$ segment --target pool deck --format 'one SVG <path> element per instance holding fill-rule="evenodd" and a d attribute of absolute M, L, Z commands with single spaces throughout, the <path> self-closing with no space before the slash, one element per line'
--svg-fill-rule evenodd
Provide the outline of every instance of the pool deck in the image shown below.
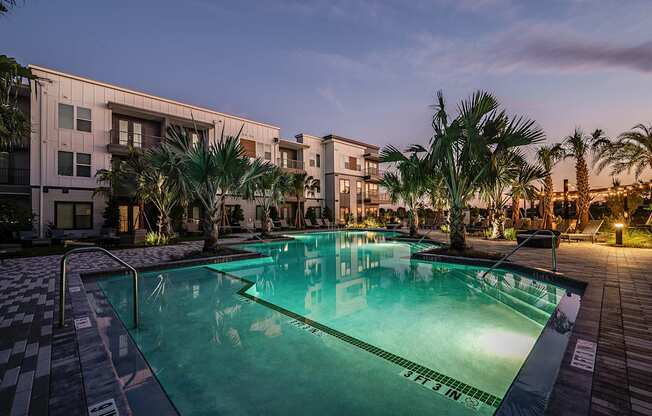
<path fill-rule="evenodd" d="M 608 247 L 604 245 L 585 243 L 562 243 L 558 253 L 558 270 L 568 277 L 588 283 L 580 313 L 556 384 L 548 415 L 652 415 L 652 250 Z M 82 367 L 87 365 L 86 351 L 82 347 L 81 358 L 77 332 L 71 321 L 63 330 L 55 324 L 58 311 L 58 265 L 61 255 L 10 259 L 0 266 L 0 415 L 86 415 L 88 406 L 94 403 L 90 389 L 110 389 L 105 379 L 90 380 L 82 377 Z M 176 255 L 200 248 L 200 241 L 173 246 L 119 250 L 115 253 L 138 267 L 164 262 Z M 594 373 L 569 366 L 575 342 L 578 338 L 595 341 L 598 345 Z M 76 271 L 90 272 L 117 267 L 110 259 L 97 254 L 89 254 L 71 261 L 71 267 Z M 550 269 L 550 255 L 548 250 L 522 249 L 513 256 L 514 262 L 533 267 Z M 472 238 L 468 242 L 478 249 L 506 253 L 515 246 L 515 242 L 498 242 Z M 93 354 L 105 354 L 105 349 L 99 344 Z M 433 238 L 445 241 L 446 236 L 440 233 Z M 67 309 L 73 307 L 67 302 Z"/>

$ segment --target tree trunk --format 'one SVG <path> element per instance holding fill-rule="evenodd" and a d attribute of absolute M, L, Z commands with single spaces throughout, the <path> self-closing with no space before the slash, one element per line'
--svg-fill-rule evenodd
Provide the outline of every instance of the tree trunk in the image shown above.
<path fill-rule="evenodd" d="M 514 195 L 513 197 L 512 212 L 512 219 L 516 228 L 516 222 L 520 221 L 521 216 L 520 207 L 519 208 L 520 202 L 520 196 L 518 195 Z"/>
<path fill-rule="evenodd" d="M 411 209 L 410 212 L 409 218 L 410 222 L 409 234 L 412 238 L 413 237 L 417 236 L 418 228 L 418 215 L 415 209 Z"/>
<path fill-rule="evenodd" d="M 586 162 L 583 158 L 579 158 L 576 163 L 576 177 L 578 194 L 577 205 L 577 209 L 578 229 L 583 229 L 589 220 L 590 196 L 589 174 Z"/>
<path fill-rule="evenodd" d="M 552 229 L 553 227 L 555 217 L 554 216 L 554 187 L 551 175 L 547 175 L 544 182 L 543 215 L 543 220 L 542 229 Z"/>
<path fill-rule="evenodd" d="M 459 250 L 464 250 L 466 247 L 466 230 L 464 222 L 464 212 L 463 207 L 457 206 L 452 205 L 450 209 L 450 233 L 449 231 L 450 246 L 452 249 Z"/>
<path fill-rule="evenodd" d="M 268 208 L 263 210 L 263 215 L 262 234 L 265 236 L 269 236 L 267 235 L 271 234 L 272 228 L 272 224 L 270 216 L 270 209 Z"/>
<path fill-rule="evenodd" d="M 502 210 L 494 210 L 492 214 L 492 239 L 505 239 L 505 216 Z"/>
<path fill-rule="evenodd" d="M 212 251 L 216 249 L 218 245 L 219 237 L 219 231 L 220 223 L 222 219 L 222 211 L 224 199 L 221 199 L 217 207 L 213 207 L 209 215 L 209 225 L 210 229 L 209 234 L 204 243 L 203 251 Z"/>

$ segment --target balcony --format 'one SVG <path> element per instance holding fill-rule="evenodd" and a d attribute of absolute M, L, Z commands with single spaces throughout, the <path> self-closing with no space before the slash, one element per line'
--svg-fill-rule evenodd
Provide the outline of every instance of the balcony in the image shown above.
<path fill-rule="evenodd" d="M 30 173 L 29 169 L 13 168 L 0 168 L 0 185 L 18 185 L 25 186 L 30 184 Z"/>
<path fill-rule="evenodd" d="M 305 171 L 304 162 L 300 160 L 277 158 L 277 165 L 287 172 L 296 173 L 300 173 Z"/>
<path fill-rule="evenodd" d="M 379 204 L 390 204 L 392 203 L 388 193 L 381 193 L 379 196 Z"/>
<path fill-rule="evenodd" d="M 382 178 L 384 171 L 381 170 L 377 167 L 366 167 L 363 172 L 365 180 L 369 180 L 378 181 Z"/>
<path fill-rule="evenodd" d="M 130 148 L 137 149 L 152 147 L 160 144 L 162 139 L 161 137 L 142 134 L 125 131 L 112 130 L 110 132 L 110 142 L 107 146 L 107 151 L 112 154 L 124 156 L 128 154 Z"/>
<path fill-rule="evenodd" d="M 378 204 L 379 202 L 379 194 L 376 190 L 376 192 L 368 192 L 366 193 L 364 198 L 364 202 L 370 204 Z"/>

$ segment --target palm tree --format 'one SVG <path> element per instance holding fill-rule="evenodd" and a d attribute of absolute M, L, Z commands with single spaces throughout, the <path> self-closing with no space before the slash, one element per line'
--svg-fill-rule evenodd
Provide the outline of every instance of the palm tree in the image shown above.
<path fill-rule="evenodd" d="M 553 145 L 548 145 L 540 147 L 537 152 L 537 159 L 544 171 L 543 186 L 543 194 L 541 202 L 543 209 L 543 221 L 542 228 L 551 229 L 554 221 L 554 185 L 552 179 L 552 170 L 557 163 L 563 158 L 564 153 L 561 144 L 557 144 Z"/>
<path fill-rule="evenodd" d="M 596 156 L 595 160 L 599 173 L 608 166 L 612 166 L 611 173 L 612 176 L 616 176 L 624 172 L 630 173 L 634 171 L 637 180 L 645 170 L 652 167 L 652 124 L 647 126 L 643 124 L 638 124 L 629 131 L 623 133 L 614 141 L 603 139 L 595 142 Z"/>
<path fill-rule="evenodd" d="M 391 202 L 395 204 L 402 201 L 408 209 L 408 216 L 410 236 L 416 236 L 419 224 L 418 208 L 421 204 L 424 197 L 428 192 L 430 188 L 434 191 L 435 187 L 431 187 L 432 181 L 432 176 L 425 158 L 419 157 L 418 152 L 413 151 L 408 157 L 397 148 L 391 145 L 383 149 L 381 153 L 381 162 L 387 162 L 395 164 L 397 172 L 384 172 L 380 185 L 386 189 Z"/>
<path fill-rule="evenodd" d="M 521 199 L 528 200 L 532 200 L 536 198 L 539 190 L 535 184 L 545 178 L 545 172 L 541 165 L 537 164 L 527 164 L 517 171 L 518 172 L 511 184 L 510 193 L 512 200 L 512 219 L 515 225 L 521 218 L 520 203 Z"/>
<path fill-rule="evenodd" d="M 263 235 L 271 233 L 271 207 L 277 207 L 285 201 L 286 196 L 292 189 L 292 177 L 284 172 L 278 167 L 272 166 L 268 174 L 259 177 L 255 182 L 255 186 L 250 190 L 254 193 L 249 197 L 258 200 L 263 210 Z"/>
<path fill-rule="evenodd" d="M 184 167 L 185 155 L 194 147 L 201 144 L 194 144 L 192 138 L 185 129 L 172 126 L 167 129 L 166 139 L 162 142 L 162 147 L 166 148 L 175 157 L 169 159 L 169 175 L 175 183 L 176 189 L 178 193 L 179 204 L 182 208 L 182 224 L 187 224 L 188 208 L 193 197 L 193 191 L 190 186 L 189 182 L 186 178 Z"/>
<path fill-rule="evenodd" d="M 315 191 L 319 186 L 319 181 L 315 179 L 311 176 L 304 172 L 302 173 L 295 173 L 292 178 L 290 186 L 290 194 L 296 198 L 297 202 L 297 208 L 295 216 L 295 225 L 297 229 L 302 229 L 305 223 L 303 211 L 303 204 L 306 194 L 310 195 L 314 195 Z"/>
<path fill-rule="evenodd" d="M 505 239 L 505 210 L 509 197 L 509 189 L 517 177 L 521 169 L 527 164 L 523 155 L 518 150 L 508 150 L 491 155 L 491 161 L 480 183 L 480 195 L 485 201 L 489 209 L 492 227 L 492 231 L 491 238 L 498 239 Z"/>
<path fill-rule="evenodd" d="M 450 215 L 450 244 L 452 249 L 463 250 L 466 246 L 466 231 L 463 219 L 463 212 L 468 203 L 479 189 L 484 177 L 489 171 L 493 157 L 543 140 L 544 132 L 536 126 L 534 121 L 521 117 L 509 118 L 504 110 L 499 110 L 499 102 L 493 95 L 479 90 L 469 98 L 461 101 L 458 107 L 458 113 L 455 118 L 450 119 L 442 93 L 438 92 L 432 124 L 434 131 L 428 149 L 418 145 L 412 146 L 412 150 L 426 152 L 431 174 L 441 175 L 449 199 Z"/>
<path fill-rule="evenodd" d="M 220 224 L 225 212 L 225 203 L 228 195 L 240 195 L 246 187 L 251 186 L 260 177 L 268 173 L 270 165 L 257 158 L 251 161 L 245 154 L 244 149 L 239 142 L 239 138 L 242 128 L 235 137 L 224 137 L 224 127 L 220 139 L 209 146 L 195 146 L 187 153 L 184 162 L 185 177 L 190 187 L 194 190 L 194 194 L 201 203 L 206 213 L 208 233 L 204 243 L 204 251 L 214 250 L 218 244 Z"/>
<path fill-rule="evenodd" d="M 604 138 L 603 130 L 597 129 L 589 136 L 584 135 L 581 129 L 576 128 L 574 132 L 565 138 L 562 145 L 564 152 L 564 159 L 571 158 L 575 160 L 576 180 L 576 184 L 578 193 L 577 208 L 578 227 L 581 229 L 589 222 L 590 194 L 589 171 L 586 159 L 588 155 L 592 150 L 592 144 L 599 142 Z"/>
<path fill-rule="evenodd" d="M 31 126 L 28 113 L 27 115 L 18 107 L 18 99 L 20 90 L 24 88 L 25 82 L 28 82 L 36 88 L 40 79 L 32 73 L 30 68 L 21 65 L 13 58 L 4 55 L 0 55 L 0 151 L 9 151 L 27 148 L 31 131 Z M 3 3 L 0 0 L 0 15 L 2 12 Z"/>

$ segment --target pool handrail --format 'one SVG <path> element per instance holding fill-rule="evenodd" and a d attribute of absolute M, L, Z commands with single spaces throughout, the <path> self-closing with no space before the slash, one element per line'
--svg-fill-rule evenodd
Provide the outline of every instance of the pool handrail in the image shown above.
<path fill-rule="evenodd" d="M 133 275 L 133 316 L 135 329 L 139 327 L 138 280 L 138 273 L 134 267 L 107 250 L 101 247 L 95 246 L 89 246 L 72 249 L 64 254 L 60 262 L 60 290 L 59 321 L 59 327 L 65 327 L 65 306 L 66 276 L 67 272 L 66 267 L 69 256 L 73 254 L 85 252 L 101 252 L 107 255 L 114 260 L 131 271 Z"/>
<path fill-rule="evenodd" d="M 511 251 L 495 263 L 486 271 L 482 274 L 481 279 L 483 279 L 488 273 L 492 271 L 505 261 L 508 258 L 526 244 L 528 241 L 541 232 L 545 232 L 552 236 L 552 243 L 551 247 L 552 251 L 552 271 L 556 273 L 557 269 L 556 244 L 557 236 L 553 231 L 545 229 L 537 230 L 522 242 L 519 244 Z"/>

